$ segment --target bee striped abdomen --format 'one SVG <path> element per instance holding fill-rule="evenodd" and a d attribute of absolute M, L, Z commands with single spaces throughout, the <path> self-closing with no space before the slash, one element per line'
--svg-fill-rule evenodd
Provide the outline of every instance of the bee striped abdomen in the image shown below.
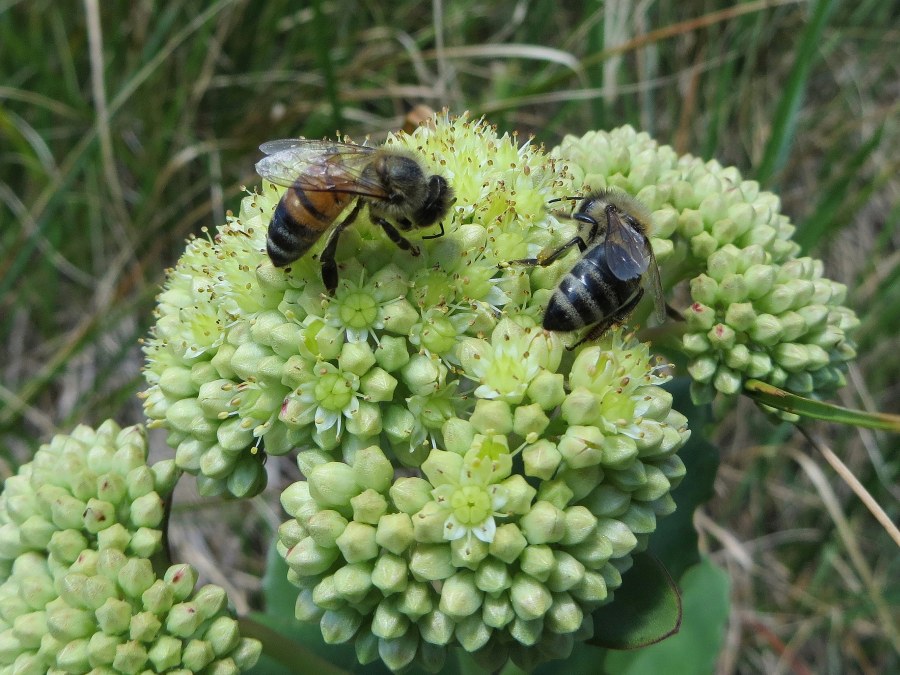
<path fill-rule="evenodd" d="M 303 256 L 329 227 L 346 206 L 355 196 L 347 193 L 335 192 L 311 192 L 289 187 L 277 205 L 267 232 L 267 252 L 273 264 L 278 267 L 283 267 Z"/>
<path fill-rule="evenodd" d="M 544 316 L 543 327 L 548 330 L 571 331 L 596 323 L 606 318 L 615 316 L 619 311 L 640 289 L 640 280 L 637 276 L 633 281 L 623 282 L 617 279 L 615 285 L 611 284 L 610 273 L 606 264 L 602 246 L 598 246 L 584 255 L 563 279 L 551 297 Z"/>

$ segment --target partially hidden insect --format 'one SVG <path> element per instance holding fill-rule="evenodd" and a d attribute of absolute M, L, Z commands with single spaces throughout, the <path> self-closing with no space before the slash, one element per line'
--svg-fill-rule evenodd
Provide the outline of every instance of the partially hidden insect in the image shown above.
<path fill-rule="evenodd" d="M 453 191 L 444 176 L 428 173 L 423 165 L 413 154 L 396 149 L 308 139 L 282 139 L 263 143 L 259 149 L 267 155 L 256 164 L 256 173 L 270 182 L 288 188 L 279 201 L 268 228 L 266 245 L 268 256 L 276 267 L 284 267 L 303 256 L 327 230 L 329 234 L 320 256 L 323 282 L 329 293 L 333 294 L 338 284 L 338 272 L 335 256 L 340 233 L 355 221 L 364 205 L 368 205 L 371 221 L 381 227 L 397 246 L 415 256 L 421 252 L 400 232 L 440 224 L 440 232 L 422 238 L 437 238 L 444 234 L 442 219 L 447 215 L 454 200 Z M 355 200 L 355 204 L 347 216 L 335 226 L 335 219 Z"/>
<path fill-rule="evenodd" d="M 582 255 L 560 282 L 551 297 L 543 317 L 543 328 L 555 331 L 570 331 L 591 327 L 586 335 L 574 346 L 599 337 L 615 324 L 623 323 L 635 308 L 648 288 L 654 300 L 654 319 L 660 324 L 665 318 L 665 305 L 658 267 L 647 232 L 648 212 L 642 204 L 627 194 L 612 190 L 600 190 L 579 198 L 582 204 L 570 217 L 580 223 L 578 234 L 558 248 L 531 259 L 513 260 L 510 264 L 538 265 L 547 266 L 557 260 L 573 246 L 577 246 Z"/>

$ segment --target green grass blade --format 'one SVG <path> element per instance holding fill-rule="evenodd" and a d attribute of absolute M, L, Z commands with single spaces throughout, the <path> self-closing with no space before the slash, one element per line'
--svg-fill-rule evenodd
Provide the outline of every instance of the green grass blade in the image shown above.
<path fill-rule="evenodd" d="M 756 178 L 762 183 L 768 183 L 771 179 L 784 165 L 792 145 L 796 124 L 811 70 L 817 59 L 824 29 L 834 4 L 833 0 L 819 0 L 812 4 L 812 16 L 801 37 L 794 65 L 777 108 L 772 124 L 772 132 L 766 147 L 763 158 L 756 171 Z"/>
<path fill-rule="evenodd" d="M 812 214 L 799 225 L 794 239 L 800 244 L 804 252 L 807 252 L 829 235 L 847 225 L 853 214 L 887 179 L 887 174 L 879 180 L 869 182 L 862 190 L 854 191 L 857 177 L 872 154 L 878 150 L 881 144 L 884 128 L 883 124 L 872 135 L 848 160 L 837 176 L 824 186 L 821 199 Z"/>

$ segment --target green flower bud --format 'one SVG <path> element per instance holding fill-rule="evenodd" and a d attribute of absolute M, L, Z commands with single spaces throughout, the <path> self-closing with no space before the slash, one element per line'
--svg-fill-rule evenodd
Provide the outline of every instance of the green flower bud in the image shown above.
<path fill-rule="evenodd" d="M 515 619 L 516 615 L 506 593 L 495 596 L 486 596 L 484 602 L 482 610 L 482 621 L 489 627 L 497 629 L 502 629 Z"/>
<path fill-rule="evenodd" d="M 772 355 L 775 361 L 783 368 L 789 372 L 797 372 L 806 368 L 809 363 L 809 353 L 806 345 L 787 343 L 781 343 L 775 347 Z"/>
<path fill-rule="evenodd" d="M 338 361 L 340 369 L 345 372 L 351 372 L 362 378 L 376 362 L 375 356 L 370 346 L 364 342 L 343 343 Z"/>
<path fill-rule="evenodd" d="M 572 633 L 579 629 L 584 618 L 584 614 L 578 603 L 567 593 L 560 593 L 554 596 L 552 605 L 547 613 L 546 620 L 546 627 L 554 633 Z"/>
<path fill-rule="evenodd" d="M 479 399 L 469 421 L 476 431 L 487 435 L 500 434 L 509 434 L 513 429 L 513 415 L 509 405 L 505 401 Z"/>
<path fill-rule="evenodd" d="M 739 373 L 736 373 L 727 368 L 722 367 L 718 371 L 712 383 L 718 392 L 728 395 L 733 395 L 740 391 L 742 384 L 742 379 Z"/>
<path fill-rule="evenodd" d="M 652 508 L 639 502 L 633 501 L 626 512 L 618 518 L 625 524 L 636 534 L 649 534 L 656 530 L 656 517 Z"/>
<path fill-rule="evenodd" d="M 510 591 L 510 599 L 514 610 L 519 620 L 530 621 L 542 617 L 552 605 L 552 596 L 548 589 L 536 579 L 525 573 L 520 573 L 515 576 Z"/>
<path fill-rule="evenodd" d="M 386 514 L 380 518 L 377 525 L 375 541 L 380 546 L 395 554 L 399 555 L 409 547 L 414 539 L 414 530 L 412 520 L 408 513 L 402 512 L 395 514 Z"/>
<path fill-rule="evenodd" d="M 389 598 L 379 603 L 373 617 L 370 629 L 377 636 L 383 639 L 394 639 L 401 638 L 407 631 L 410 625 L 409 619 L 395 607 L 393 600 Z"/>
<path fill-rule="evenodd" d="M 583 468 L 599 464 L 603 458 L 603 451 L 604 437 L 602 431 L 596 427 L 572 425 L 568 427 L 565 434 L 560 440 L 557 447 L 564 460 L 571 468 Z"/>
<path fill-rule="evenodd" d="M 95 665 L 95 667 L 102 665 L 107 666 L 111 666 L 114 661 L 117 647 L 125 640 L 122 638 L 100 632 L 96 632 L 90 638 L 87 645 L 87 655 L 89 662 Z M 180 641 L 179 644 L 178 658 L 173 662 L 178 663 L 180 659 Z M 163 637 L 161 641 L 168 638 Z"/>
<path fill-rule="evenodd" d="M 164 635 L 159 637 L 149 649 L 147 654 L 155 672 L 164 672 L 177 667 L 182 662 L 182 645 L 180 640 L 171 636 Z"/>
<path fill-rule="evenodd" d="M 520 521 L 522 533 L 530 544 L 541 544 L 559 541 L 565 533 L 565 515 L 560 509 L 545 501 L 537 501 L 529 513 L 522 517 Z"/>
<path fill-rule="evenodd" d="M 132 558 L 120 569 L 117 578 L 118 583 L 123 592 L 130 598 L 139 598 L 152 584 L 155 578 L 150 560 L 146 559 Z"/>
<path fill-rule="evenodd" d="M 447 519 L 447 512 L 442 506 L 435 502 L 429 502 L 424 506 L 422 510 L 415 514 L 412 519 L 414 531 L 414 536 L 416 541 L 428 543 L 438 543 L 444 540 L 445 526 Z"/>
<path fill-rule="evenodd" d="M 607 588 L 614 590 L 620 587 L 622 582 L 621 572 L 613 565 L 608 563 L 600 570 L 605 579 Z"/>
<path fill-rule="evenodd" d="M 320 621 L 323 638 L 326 644 L 343 644 L 353 638 L 362 623 L 362 616 L 357 612 L 349 608 L 338 610 L 330 610 L 325 612 Z"/>
<path fill-rule="evenodd" d="M 388 304 L 384 308 L 384 328 L 388 331 L 400 335 L 409 335 L 413 327 L 419 320 L 420 316 L 416 309 L 407 300 L 399 300 Z M 383 365 L 386 370 L 392 370 Z"/>
<path fill-rule="evenodd" d="M 362 523 L 351 521 L 335 542 L 348 563 L 358 562 L 375 558 L 378 553 L 378 547 L 375 541 L 376 528 Z"/>
<path fill-rule="evenodd" d="M 716 305 L 718 301 L 718 284 L 714 279 L 706 275 L 702 274 L 692 279 L 690 284 L 691 296 L 696 303 L 703 307 L 711 307 Z"/>
<path fill-rule="evenodd" d="M 730 349 L 734 346 L 736 337 L 735 332 L 730 326 L 721 323 L 716 325 L 706 334 L 712 346 L 716 349 L 721 349 L 725 350 Z"/>
<path fill-rule="evenodd" d="M 550 576 L 555 566 L 555 562 L 553 550 L 551 547 L 545 545 L 541 546 L 530 546 L 524 550 L 520 560 L 520 570 L 540 582 L 546 582 Z"/>
<path fill-rule="evenodd" d="M 415 415 L 407 409 L 392 405 L 388 407 L 383 419 L 383 430 L 394 443 L 401 444 L 409 441 L 416 427 L 416 420 Z"/>
<path fill-rule="evenodd" d="M 472 445 L 476 431 L 470 422 L 454 417 L 452 417 L 442 424 L 441 430 L 445 445 L 449 451 L 462 455 L 469 450 Z"/>
<path fill-rule="evenodd" d="M 97 624 L 104 633 L 111 635 L 122 635 L 129 629 L 132 612 L 131 607 L 128 602 L 114 598 L 109 598 L 103 605 L 96 610 L 95 615 Z"/>
<path fill-rule="evenodd" d="M 523 476 L 516 474 L 504 480 L 501 484 L 506 493 L 506 502 L 503 508 L 504 512 L 511 514 L 525 514 L 531 509 L 532 503 L 537 492 L 531 485 L 527 483 Z"/>
<path fill-rule="evenodd" d="M 599 573 L 587 570 L 581 582 L 571 589 L 571 595 L 584 603 L 591 604 L 599 604 L 606 600 L 608 592 L 605 578 Z"/>
<path fill-rule="evenodd" d="M 388 506 L 387 501 L 384 496 L 372 489 L 368 489 L 350 500 L 351 506 L 353 510 L 353 516 L 355 521 L 374 525 L 378 524 L 382 516 L 386 514 Z"/>
<path fill-rule="evenodd" d="M 214 660 L 215 655 L 211 645 L 207 641 L 196 639 L 188 641 L 184 647 L 183 652 L 182 663 L 192 672 L 202 671 Z"/>
<path fill-rule="evenodd" d="M 555 473 L 563 458 L 556 445 L 546 439 L 542 439 L 535 443 L 528 446 L 523 450 L 522 455 L 526 475 L 549 481 Z"/>
<path fill-rule="evenodd" d="M 353 469 L 348 465 L 338 462 L 330 462 L 323 465 L 316 466 L 311 472 L 308 477 L 310 495 L 321 505 L 339 507 L 349 505 L 350 499 L 361 492 L 355 480 Z"/>
<path fill-rule="evenodd" d="M 360 385 L 360 390 L 370 402 L 382 402 L 392 400 L 398 381 L 385 370 L 379 367 L 375 367 L 368 370 L 365 374 L 361 376 Z"/>
<path fill-rule="evenodd" d="M 602 518 L 598 520 L 597 533 L 609 541 L 612 545 L 612 558 L 618 558 L 628 554 L 633 550 L 637 542 L 633 532 L 620 520 L 609 518 Z"/>
<path fill-rule="evenodd" d="M 368 438 L 379 434 L 382 430 L 382 420 L 380 408 L 375 404 L 362 401 L 359 405 L 358 409 L 348 418 L 346 427 L 347 431 L 361 438 Z"/>
<path fill-rule="evenodd" d="M 158 618 L 150 612 L 140 612 L 131 617 L 129 632 L 129 639 L 140 642 L 149 642 L 154 640 L 158 635 L 162 625 Z"/>
<path fill-rule="evenodd" d="M 333 584 L 335 593 L 348 603 L 352 605 L 357 605 L 363 601 L 373 586 L 373 567 L 370 562 L 349 564 L 337 569 L 333 576 Z"/>
<path fill-rule="evenodd" d="M 440 611 L 453 619 L 459 620 L 476 612 L 482 603 L 482 593 L 477 587 L 473 573 L 468 571 L 460 571 L 446 580 L 441 590 L 441 597 L 439 607 Z"/>
<path fill-rule="evenodd" d="M 386 594 L 401 592 L 406 588 L 409 578 L 407 565 L 404 559 L 392 554 L 382 554 L 378 559 L 371 574 L 371 583 L 381 590 Z"/>
<path fill-rule="evenodd" d="M 694 257 L 700 259 L 708 259 L 717 249 L 719 243 L 713 235 L 707 232 L 702 232 L 690 238 L 691 251 Z"/>
<path fill-rule="evenodd" d="M 400 594 L 397 609 L 414 621 L 427 614 L 433 610 L 432 592 L 427 584 L 411 580 Z"/>
<path fill-rule="evenodd" d="M 164 518 L 164 502 L 156 492 L 150 492 L 132 501 L 130 509 L 130 514 L 132 522 L 137 526 L 144 527 L 158 527 Z"/>
<path fill-rule="evenodd" d="M 379 640 L 379 655 L 386 665 L 393 671 L 398 671 L 410 664 L 415 656 L 419 639 L 415 635 L 414 631 L 410 631 L 400 638 L 392 639 L 383 639 Z"/>
<path fill-rule="evenodd" d="M 455 635 L 460 644 L 466 651 L 470 653 L 479 649 L 485 645 L 491 637 L 492 631 L 476 613 L 461 620 L 456 626 Z"/>
<path fill-rule="evenodd" d="M 456 570 L 452 563 L 449 547 L 441 544 L 417 544 L 410 557 L 409 568 L 415 579 L 421 581 L 435 581 L 449 578 Z"/>
<path fill-rule="evenodd" d="M 420 511 L 431 499 L 431 485 L 423 479 L 414 477 L 404 477 L 395 481 L 394 485 L 390 488 L 389 493 L 394 506 L 400 511 L 411 515 Z"/>
<path fill-rule="evenodd" d="M 410 356 L 405 338 L 386 335 L 381 337 L 380 343 L 374 352 L 374 354 L 377 364 L 386 371 L 390 372 L 394 372 L 406 365 L 410 358 Z"/>
<path fill-rule="evenodd" d="M 748 330 L 748 334 L 754 342 L 762 346 L 772 346 L 776 344 L 781 340 L 782 328 L 778 318 L 770 314 L 760 314 L 754 323 Z"/>
<path fill-rule="evenodd" d="M 125 673 L 138 673 L 142 671 L 148 659 L 148 654 L 146 648 L 138 642 L 132 641 L 119 644 L 116 648 L 116 655 L 112 665 L 115 670 Z"/>
<path fill-rule="evenodd" d="M 515 409 L 513 424 L 513 432 L 522 437 L 528 439 L 530 436 L 535 438 L 544 431 L 549 423 L 549 419 L 538 404 L 533 404 L 526 406 L 520 406 Z"/>
<path fill-rule="evenodd" d="M 320 574 L 327 570 L 338 556 L 340 552 L 335 548 L 319 546 L 310 536 L 301 541 L 289 551 L 285 559 L 289 567 L 304 576 L 312 576 Z"/>
<path fill-rule="evenodd" d="M 394 468 L 381 449 L 377 446 L 369 446 L 358 451 L 354 458 L 352 467 L 355 481 L 359 486 L 381 493 L 386 492 L 391 485 L 394 475 Z"/>
<path fill-rule="evenodd" d="M 347 519 L 335 510 L 324 510 L 316 513 L 306 522 L 306 528 L 311 538 L 318 546 L 328 548 L 334 548 L 338 537 L 342 534 L 348 523 Z"/>
<path fill-rule="evenodd" d="M 560 374 L 547 371 L 541 371 L 529 384 L 527 390 L 527 397 L 545 410 L 552 410 L 561 404 L 566 399 L 564 383 L 564 377 Z"/>

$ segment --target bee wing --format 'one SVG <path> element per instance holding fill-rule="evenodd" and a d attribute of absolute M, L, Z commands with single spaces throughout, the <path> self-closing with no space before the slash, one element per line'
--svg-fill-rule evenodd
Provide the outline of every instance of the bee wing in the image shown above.
<path fill-rule="evenodd" d="M 646 249 L 649 263 L 643 282 L 645 289 L 649 291 L 654 303 L 654 311 L 653 316 L 656 325 L 660 325 L 666 320 L 666 307 L 664 293 L 661 281 L 658 265 L 653 252 L 650 240 L 646 238 Z"/>
<path fill-rule="evenodd" d="M 299 139 L 282 139 L 263 143 L 259 149 L 268 155 L 256 163 L 256 171 L 263 178 L 277 185 L 285 187 L 294 187 L 307 191 L 345 192 L 375 198 L 384 198 L 388 195 L 382 185 L 375 180 L 364 176 L 363 171 L 376 151 L 374 147 L 326 141 Z"/>
<path fill-rule="evenodd" d="M 631 216 L 625 214 L 621 215 L 611 210 L 607 210 L 608 225 L 604 244 L 607 263 L 611 271 L 618 279 L 625 280 L 632 279 L 644 273 L 648 268 L 653 256 L 649 241 L 640 227 L 629 223 Z"/>

